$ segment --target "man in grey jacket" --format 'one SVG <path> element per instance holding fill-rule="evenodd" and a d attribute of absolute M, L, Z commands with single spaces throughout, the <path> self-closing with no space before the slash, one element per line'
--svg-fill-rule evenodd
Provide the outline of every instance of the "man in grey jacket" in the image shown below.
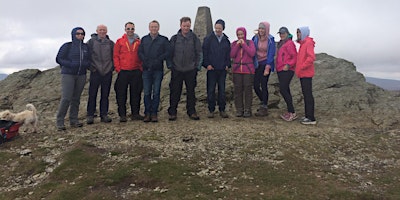
<path fill-rule="evenodd" d="M 107 34 L 107 27 L 104 25 L 98 25 L 96 30 L 97 34 L 92 34 L 91 38 L 88 42 L 89 49 L 91 53 L 91 61 L 89 69 L 91 71 L 90 76 L 89 95 L 87 107 L 87 124 L 94 124 L 94 115 L 96 108 L 96 100 L 99 87 L 101 87 L 100 108 L 100 112 L 101 122 L 109 123 L 113 120 L 108 116 L 109 102 L 109 96 L 112 80 L 112 73 L 114 69 L 113 60 L 113 54 L 114 42 L 110 40 Z"/>
<path fill-rule="evenodd" d="M 169 118 L 170 121 L 175 121 L 177 118 L 177 108 L 182 91 L 183 82 L 185 82 L 187 99 L 186 107 L 189 118 L 193 120 L 199 120 L 195 107 L 196 101 L 195 92 L 197 73 L 201 66 L 202 54 L 201 44 L 199 38 L 191 31 L 191 19 L 188 17 L 182 17 L 180 20 L 180 29 L 177 34 L 172 37 L 170 41 L 171 45 L 171 58 L 167 66 L 171 69 L 170 94 L 170 107 L 168 108 Z"/>

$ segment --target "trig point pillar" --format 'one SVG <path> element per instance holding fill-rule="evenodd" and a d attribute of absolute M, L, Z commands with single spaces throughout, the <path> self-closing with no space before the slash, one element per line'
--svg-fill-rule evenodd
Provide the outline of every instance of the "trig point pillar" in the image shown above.
<path fill-rule="evenodd" d="M 199 7 L 196 15 L 193 32 L 198 36 L 201 42 L 203 42 L 204 38 L 210 33 L 213 31 L 213 26 L 210 9 L 209 7 L 203 6 L 204 7 Z"/>

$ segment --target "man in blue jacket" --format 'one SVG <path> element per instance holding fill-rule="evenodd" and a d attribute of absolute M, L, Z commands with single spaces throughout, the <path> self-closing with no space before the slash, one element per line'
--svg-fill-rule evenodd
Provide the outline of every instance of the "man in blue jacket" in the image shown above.
<path fill-rule="evenodd" d="M 226 104 L 225 89 L 225 83 L 226 79 L 227 71 L 230 66 L 230 42 L 227 36 L 222 32 L 225 28 L 225 23 L 222 19 L 216 20 L 216 22 L 214 27 L 215 31 L 208 35 L 204 40 L 202 48 L 203 52 L 203 65 L 207 70 L 207 97 L 209 113 L 208 116 L 209 118 L 213 118 L 216 105 L 215 90 L 216 86 L 218 86 L 218 98 L 217 98 L 220 116 L 224 118 L 228 118 L 229 117 L 225 111 Z"/>
<path fill-rule="evenodd" d="M 161 83 L 163 79 L 163 74 L 164 62 L 168 57 L 170 53 L 170 47 L 168 38 L 159 34 L 159 21 L 154 20 L 149 23 L 149 29 L 150 33 L 142 38 L 141 43 L 139 47 L 138 54 L 143 63 L 143 72 L 142 76 L 143 80 L 144 98 L 145 112 L 144 122 L 158 122 L 158 116 L 157 116 L 160 100 L 160 93 Z"/>

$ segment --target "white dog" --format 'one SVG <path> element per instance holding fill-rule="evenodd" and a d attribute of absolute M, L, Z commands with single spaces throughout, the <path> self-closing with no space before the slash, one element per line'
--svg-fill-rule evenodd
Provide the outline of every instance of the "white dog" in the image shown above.
<path fill-rule="evenodd" d="M 13 121 L 16 122 L 21 123 L 24 125 L 31 125 L 33 128 L 33 132 L 37 132 L 38 131 L 38 127 L 37 126 L 38 122 L 37 111 L 33 104 L 27 104 L 26 106 L 26 110 L 23 111 L 18 113 L 12 113 L 11 111 L 7 110 L 0 113 L 0 119 L 3 120 Z"/>

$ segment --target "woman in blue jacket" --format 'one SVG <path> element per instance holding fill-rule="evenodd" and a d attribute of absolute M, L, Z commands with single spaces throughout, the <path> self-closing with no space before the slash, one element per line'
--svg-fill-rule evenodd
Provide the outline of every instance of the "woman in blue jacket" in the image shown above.
<path fill-rule="evenodd" d="M 256 56 L 258 64 L 258 68 L 256 70 L 254 80 L 254 89 L 256 94 L 261 102 L 260 107 L 255 115 L 258 116 L 266 116 L 268 113 L 268 82 L 270 73 L 274 71 L 275 64 L 274 63 L 274 58 L 276 50 L 275 42 L 273 36 L 269 34 L 270 30 L 270 24 L 267 22 L 261 22 L 259 25 L 258 32 L 252 39 L 255 45 L 256 49 Z"/>
<path fill-rule="evenodd" d="M 62 91 L 60 104 L 58 110 L 56 118 L 56 122 L 57 130 L 61 131 L 66 130 L 64 123 L 64 119 L 69 108 L 70 109 L 69 113 L 70 127 L 82 127 L 83 125 L 78 119 L 79 107 L 81 94 L 84 88 L 86 81 L 86 71 L 90 64 L 90 59 L 89 61 L 90 54 L 88 46 L 83 42 L 85 34 L 84 28 L 77 27 L 72 30 L 71 34 L 72 38 L 72 42 L 68 42 L 63 44 L 59 50 L 56 59 L 56 63 L 60 64 L 62 77 L 61 78 L 61 91 Z"/>

